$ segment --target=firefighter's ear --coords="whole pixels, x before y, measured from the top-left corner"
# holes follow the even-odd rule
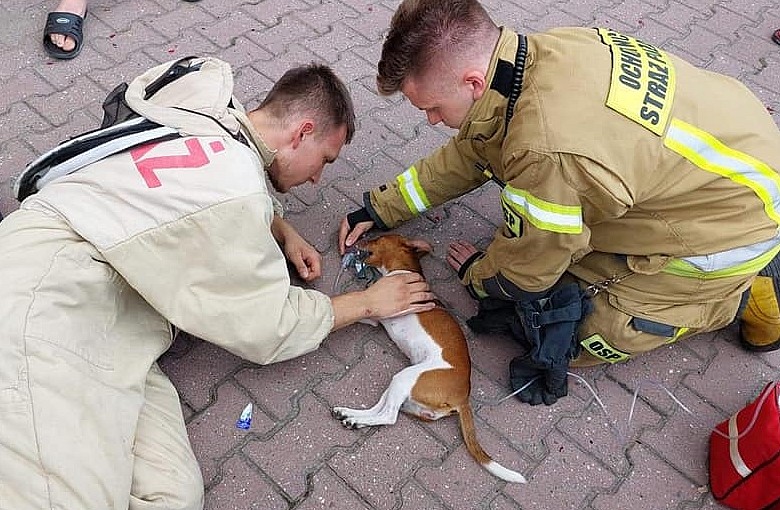
[[[315,121],[311,119],[304,119],[299,122],[293,133],[292,145],[295,150],[299,145],[307,136],[311,136],[314,130]]]
[[[480,99],[486,91],[487,81],[484,73],[478,70],[469,70],[464,74],[463,79],[464,84],[466,85],[471,93],[472,98],[475,102]]]

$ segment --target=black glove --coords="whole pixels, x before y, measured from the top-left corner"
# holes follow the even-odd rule
[[[568,362],[549,368],[534,362],[529,356],[518,356],[510,362],[510,381],[513,392],[528,384],[528,386],[516,395],[523,402],[532,405],[538,405],[542,403],[549,406],[556,403],[558,399],[568,395],[568,381],[567,376]]]
[[[525,355],[513,359],[510,364],[510,380],[514,391],[533,381],[529,386],[518,394],[519,400],[533,405],[544,404],[551,405],[568,393],[567,373],[570,360],[576,358],[581,350],[577,338],[577,329],[581,321],[590,311],[592,306],[589,298],[576,283],[561,284],[551,292],[547,298],[519,303],[518,310],[522,331],[515,332],[515,337],[521,337],[529,350]]]
[[[478,300],[478,313],[466,321],[467,325],[476,333],[510,333],[514,331],[513,325],[520,321],[515,309],[515,303],[511,301],[501,300],[489,297]]]

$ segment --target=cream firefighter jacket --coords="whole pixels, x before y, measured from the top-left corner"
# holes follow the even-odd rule
[[[486,77],[492,87],[473,105],[456,137],[385,185],[367,193],[366,205],[381,227],[391,227],[487,182],[481,170],[487,168],[506,184],[499,196],[505,223],[483,255],[468,271],[463,279],[477,294],[514,299],[550,288],[567,269],[590,283],[630,273],[630,277],[609,289],[611,304],[632,315],[685,327],[723,326],[734,317],[741,292],[746,289],[753,275],[777,253],[780,218],[780,133],[763,105],[743,85],[728,77],[701,70],[648,44],[607,30],[574,28],[529,35],[522,90],[506,134],[504,127],[507,98],[507,69],[514,66],[518,35],[503,28]]]
[[[21,204],[18,221],[11,215],[0,224],[0,250],[3,259],[16,258],[17,264],[3,264],[1,279],[12,291],[3,293],[2,313],[7,336],[18,338],[31,335],[62,344],[71,351],[87,351],[79,342],[108,346],[118,343],[125,349],[149,349],[151,361],[171,344],[168,322],[250,361],[265,364],[294,357],[316,349],[333,325],[333,311],[329,298],[322,293],[291,286],[285,258],[270,232],[274,206],[265,182],[264,166],[270,164],[274,156],[250,125],[239,103],[232,97],[233,77],[228,63],[206,57],[199,71],[185,75],[162,89],[146,102],[143,89],[171,64],[163,64],[134,79],[127,92],[128,105],[147,118],[177,129],[183,138],[148,144],[100,161],[52,182]],[[40,251],[47,259],[45,268],[25,267],[24,260],[38,261]],[[22,278],[6,275],[9,266],[28,275]],[[111,349],[101,353],[114,363]],[[233,138],[240,132],[248,145]],[[18,241],[5,240],[13,231]]]

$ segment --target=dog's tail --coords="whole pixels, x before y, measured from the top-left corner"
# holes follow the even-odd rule
[[[522,474],[506,468],[493,460],[482,448],[478,441],[476,434],[472,410],[468,400],[459,410],[460,427],[464,440],[467,449],[475,459],[479,463],[488,471],[495,476],[509,482],[522,483],[526,483],[526,479]]]

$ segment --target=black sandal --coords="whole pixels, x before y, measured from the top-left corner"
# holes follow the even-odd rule
[[[75,57],[80,53],[83,43],[83,27],[84,17],[72,13],[60,12],[52,12],[48,14],[44,32],[43,44],[46,51],[52,58],[61,59],[71,59]],[[66,51],[52,42],[50,36],[54,34],[59,34],[73,39],[75,43],[75,47],[70,51]]]
[[[780,45],[780,28],[773,33],[771,37],[774,42],[779,45]]]

